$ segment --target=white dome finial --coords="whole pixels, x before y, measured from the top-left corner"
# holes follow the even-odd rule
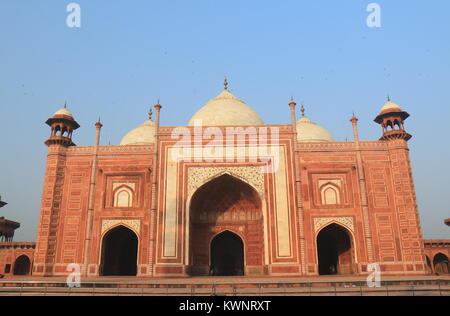
[[[152,119],[153,111],[150,107],[148,114],[149,121],[150,120]]]
[[[305,117],[305,108],[303,103],[301,106],[302,117]]]

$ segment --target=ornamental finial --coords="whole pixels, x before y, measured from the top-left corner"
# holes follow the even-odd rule
[[[227,90],[228,90],[228,86],[229,84],[227,78],[225,78],[224,83],[224,89]]]
[[[303,103],[301,107],[302,116],[305,117],[305,108]]]
[[[153,112],[151,108],[150,109],[148,113],[149,120],[153,119],[152,118]],[[158,103],[159,105],[159,102]]]

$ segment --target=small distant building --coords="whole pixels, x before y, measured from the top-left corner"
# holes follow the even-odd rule
[[[35,248],[36,243],[32,242],[7,242],[5,243],[0,243],[0,278],[8,278],[14,276],[24,276],[31,275],[33,265]]]
[[[0,242],[12,242],[13,240],[14,234],[16,229],[20,228],[20,223],[19,223],[5,219],[4,217],[0,217]]]
[[[3,206],[7,205],[7,203],[3,201],[2,200],[1,195],[0,198],[0,208],[5,207]]]
[[[25,276],[31,274],[34,257],[35,243],[29,242],[13,242],[15,230],[20,227],[20,223],[8,220],[3,217],[0,217],[0,278],[12,276]]]
[[[450,240],[424,240],[425,251],[427,263],[428,271],[429,274],[442,275],[448,275],[450,272]]]

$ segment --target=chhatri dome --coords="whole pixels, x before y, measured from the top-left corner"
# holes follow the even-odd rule
[[[228,91],[228,83],[225,79],[225,89],[215,98],[211,100],[192,117],[188,125],[189,126],[194,126],[196,119],[204,126],[242,126],[263,125],[264,123],[258,113],[245,103],[245,102],[238,98]]]
[[[388,95],[388,101],[382,108],[380,112],[381,114],[389,112],[400,112],[402,111],[401,107],[397,104],[391,101],[390,97]]]
[[[69,118],[74,118],[72,114],[67,108],[67,103],[66,103],[63,108],[54,113],[53,117],[64,116],[68,117]]]
[[[324,128],[318,125],[305,116],[305,109],[303,104],[301,109],[302,113],[302,117],[298,120],[297,125],[297,134],[299,142],[333,142],[334,140],[331,134]]]
[[[149,115],[149,119],[144,123],[128,133],[122,140],[120,144],[121,146],[130,145],[149,145],[155,143],[155,123],[151,120],[152,112],[150,109]]]

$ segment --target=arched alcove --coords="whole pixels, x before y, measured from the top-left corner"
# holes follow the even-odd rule
[[[339,187],[333,184],[329,183],[327,184],[322,186],[320,190],[321,192],[321,196],[322,204],[325,205],[337,205],[341,204],[340,189]]]
[[[133,204],[134,192],[130,187],[126,186],[121,186],[114,191],[114,207],[121,207],[128,208],[133,207]]]

